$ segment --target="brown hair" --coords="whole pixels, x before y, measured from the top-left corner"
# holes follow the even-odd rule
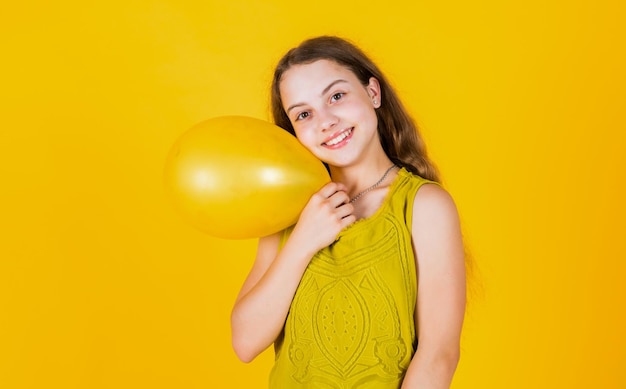
[[[389,159],[397,165],[404,167],[411,172],[429,180],[440,182],[439,175],[437,169],[427,156],[425,144],[415,123],[406,110],[392,87],[378,67],[357,47],[344,39],[332,36],[322,36],[306,40],[296,47],[288,51],[277,64],[274,74],[271,90],[271,110],[275,124],[289,132],[295,136],[295,132],[289,119],[284,110],[279,88],[282,76],[292,65],[307,64],[323,59],[332,61],[352,71],[363,85],[367,85],[371,77],[377,78],[381,88],[381,105],[376,111],[378,122],[378,131],[381,144]]]

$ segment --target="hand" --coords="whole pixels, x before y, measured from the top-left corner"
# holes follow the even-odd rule
[[[292,234],[293,237],[299,240],[302,248],[311,250],[312,256],[318,251],[334,242],[340,231],[354,222],[356,218],[353,214],[354,208],[350,201],[344,184],[331,182],[325,186],[313,195],[303,210]]]

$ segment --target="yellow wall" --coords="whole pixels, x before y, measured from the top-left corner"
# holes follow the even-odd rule
[[[271,350],[248,366],[237,361],[229,345],[229,309],[253,257],[255,241],[214,240],[183,223],[164,198],[161,176],[165,155],[177,137],[192,125],[210,117],[234,114],[266,119],[270,71],[281,53],[304,38],[325,33],[338,34],[357,41],[386,71],[422,127],[431,152],[459,206],[467,239],[480,270],[478,292],[473,295],[463,343],[463,357],[453,388],[623,388],[626,382],[625,254],[626,105],[625,12],[619,1],[424,1],[353,3],[330,1],[63,1],[16,2],[2,7],[0,23],[0,388],[263,388],[271,363]]]

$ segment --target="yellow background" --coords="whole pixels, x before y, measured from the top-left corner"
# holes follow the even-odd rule
[[[2,6],[0,26],[0,388],[264,388],[272,358],[271,349],[249,365],[239,362],[230,348],[229,316],[231,305],[253,258],[255,242],[218,240],[205,235],[182,222],[163,197],[162,172],[165,156],[176,138],[194,124],[210,117],[234,114],[267,119],[268,86],[273,65],[287,48],[312,35],[338,34],[358,42],[386,71],[416,119],[459,207],[468,244],[479,267],[463,339],[463,354],[453,388],[626,388],[625,250],[626,108],[625,13],[620,1],[464,1],[348,2],[342,1],[107,1],[16,1]]]

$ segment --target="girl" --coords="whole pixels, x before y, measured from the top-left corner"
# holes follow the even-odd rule
[[[436,170],[429,160],[416,127],[383,74],[358,48],[338,37],[319,37],[306,41],[286,54],[276,67],[272,87],[272,110],[275,123],[291,133],[327,166],[333,181],[313,195],[293,227],[259,240],[256,260],[236,300],[231,320],[234,351],[242,361],[248,362],[274,343],[276,358],[270,377],[270,388],[448,388],[459,360],[459,343],[465,307],[465,278],[464,253],[457,212],[453,200],[439,184]]]

